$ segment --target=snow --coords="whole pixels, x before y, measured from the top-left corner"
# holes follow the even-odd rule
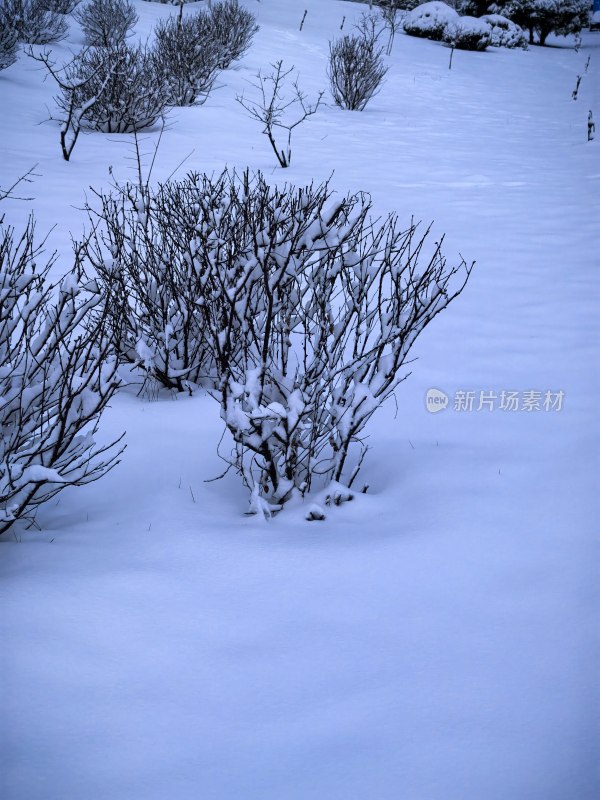
[[[520,47],[527,49],[527,44],[528,40],[527,35],[521,28],[509,19],[499,14],[488,14],[480,18],[490,24],[490,45],[498,47]]]
[[[408,12],[404,18],[403,23],[404,30],[414,35],[441,38],[442,33],[448,24],[455,22],[459,19],[459,15],[457,11],[445,3],[438,0],[431,1],[419,5],[414,9]]]
[[[455,54],[448,70],[449,49],[435,42],[398,35],[383,89],[362,113],[343,112],[330,101],[294,133],[291,168],[278,169],[268,143],[235,100],[259,70],[279,58],[294,66],[309,97],[325,87],[328,39],[348,29],[366,6],[334,0],[246,0],[262,27],[244,60],[222,75],[205,105],[173,111],[154,165],[154,180],[165,179],[187,157],[181,170],[260,169],[277,184],[331,180],[337,192],[368,190],[378,212],[431,221],[450,261],[459,253],[478,262],[465,291],[416,343],[411,375],[370,422],[367,456],[351,501],[329,507],[321,495],[272,517],[243,516],[249,499],[236,474],[211,482],[226,469],[218,454],[223,427],[217,403],[202,393],[137,397],[139,385],[124,387],[100,421],[102,442],[127,431],[123,462],[101,481],[57,495],[36,517],[41,530],[19,525],[0,539],[0,796],[5,800],[199,800],[594,800],[600,793],[598,766],[598,465],[599,141],[587,142],[587,113],[600,107],[600,39],[586,31],[578,54],[569,39],[550,38],[550,47]],[[34,201],[2,201],[6,221],[20,230],[34,210],[40,237],[50,230],[45,252],[59,251],[50,275],[55,282],[71,269],[71,238],[83,235],[85,196],[115,180],[135,180],[130,136],[83,133],[68,164],[61,159],[57,125],[45,121],[55,89],[20,51],[18,61],[0,74],[0,186],[6,187],[35,164],[38,177],[22,191]],[[565,391],[561,411],[454,411],[456,392],[495,392]],[[178,8],[136,0],[138,38]],[[53,49],[65,61],[84,39],[72,20],[70,38]],[[446,409],[434,414],[425,410],[428,389],[450,397]],[[148,165],[159,130],[139,135]],[[307,523],[312,503],[327,518]],[[571,96],[578,75],[583,75],[577,102]]]

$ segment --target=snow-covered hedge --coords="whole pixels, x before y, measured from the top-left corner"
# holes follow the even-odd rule
[[[496,14],[489,14],[480,18],[490,25],[490,40],[489,44],[496,47],[517,48],[527,49],[528,46],[526,33],[517,25],[506,17]]]
[[[446,4],[437,0],[433,0],[417,7],[406,15],[403,24],[404,30],[407,34],[433,40],[442,41],[448,24],[455,21],[460,17],[457,11]]]
[[[454,47],[461,49],[475,51],[484,51],[490,43],[490,26],[484,21],[478,18],[465,16],[452,21],[448,23],[444,31],[443,40]]]

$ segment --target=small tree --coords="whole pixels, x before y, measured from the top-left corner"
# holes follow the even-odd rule
[[[16,237],[13,228],[0,227],[0,436],[0,534],[6,531],[19,519],[34,521],[37,508],[67,486],[84,485],[100,478],[116,465],[123,448],[118,446],[119,440],[100,446],[95,441],[100,416],[119,385],[116,360],[110,356],[108,339],[103,332],[103,320],[99,317],[92,323],[91,313],[100,301],[96,283],[86,280],[78,255],[72,271],[56,287],[48,283],[47,276],[52,260],[41,270],[37,265],[42,252],[34,237],[34,224],[31,219],[23,234]]]
[[[248,100],[242,95],[236,98],[252,117],[263,125],[263,132],[267,137],[281,167],[285,168],[289,166],[292,157],[291,140],[293,130],[318,110],[324,93],[320,92],[315,102],[309,103],[306,96],[299,87],[297,78],[292,83],[291,97],[286,97],[286,80],[293,71],[293,67],[285,71],[281,60],[272,65],[273,71],[268,76],[258,72],[257,83],[253,85],[260,93],[259,100]],[[286,143],[283,148],[276,140],[278,130],[286,132]],[[295,113],[290,116],[290,111],[293,107]]]
[[[138,22],[138,15],[133,6],[128,0],[91,0],[78,10],[73,14],[82,27],[88,47],[109,47],[122,44],[130,30]]]
[[[336,104],[345,109],[362,111],[373,97],[378,93],[388,68],[383,64],[382,49],[377,47],[373,41],[363,36],[347,35],[336,41],[330,42],[329,66],[328,71],[332,95]]]

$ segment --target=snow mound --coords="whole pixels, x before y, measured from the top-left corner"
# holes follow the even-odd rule
[[[459,19],[459,15],[457,11],[446,4],[437,0],[422,4],[406,15],[403,24],[404,32],[410,35],[441,41],[449,24]]]

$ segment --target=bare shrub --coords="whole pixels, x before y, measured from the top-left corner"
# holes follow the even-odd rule
[[[3,0],[3,19],[8,20],[8,24],[16,30],[19,41],[30,44],[46,44],[58,42],[66,36],[68,27],[63,15],[46,9],[42,0]]]
[[[345,109],[362,111],[379,90],[388,68],[383,64],[382,50],[364,36],[347,35],[329,44],[330,53],[328,73],[332,95],[336,104]]]
[[[302,494],[334,481],[352,485],[366,452],[365,427],[372,415],[405,377],[402,368],[419,333],[463,289],[470,270],[463,261],[449,269],[436,244],[421,265],[418,260],[424,250],[428,232],[419,235],[414,224],[403,230],[393,215],[380,224],[371,221],[369,199],[363,195],[334,198],[326,183],[302,188],[268,186],[260,174],[253,182],[246,174],[243,181],[230,180],[226,198],[201,227],[196,258],[197,268],[206,275],[206,308],[212,315],[205,321],[216,367],[221,414],[236,444],[230,460],[251,491],[254,511],[276,510],[296,492]],[[450,286],[457,273],[463,273],[455,288]],[[223,222],[229,235],[223,237]]]
[[[211,4],[207,12],[203,15],[202,20],[207,27],[206,34],[221,46],[221,55],[219,67],[225,69],[242,56],[250,46],[254,35],[258,30],[255,16],[239,4],[238,0],[218,0]]]
[[[113,196],[99,195],[102,199],[86,254],[98,272],[113,343],[122,360],[134,364],[164,385],[181,390],[201,382],[220,404],[221,415],[232,441],[232,451],[221,456],[238,472],[251,493],[251,510],[269,515],[294,496],[335,483],[333,493],[343,499],[355,479],[367,450],[365,429],[371,417],[407,376],[405,369],[412,345],[425,327],[461,292],[472,269],[462,260],[448,268],[438,243],[428,245],[428,229],[420,234],[415,223],[402,228],[394,215],[378,222],[371,218],[371,202],[365,194],[336,198],[326,183],[301,188],[268,186],[262,175],[238,177],[226,171],[216,178],[194,174],[151,190],[146,187],[123,187]]]
[[[74,109],[84,109],[79,115],[79,126],[105,133],[127,133],[141,130],[150,126],[163,116],[167,103],[168,95],[162,82],[157,78],[153,56],[143,45],[131,46],[121,44],[91,48],[82,52],[67,68],[61,94],[57,98],[57,103],[65,117]]]
[[[96,269],[103,296],[103,306],[109,325],[113,348],[121,361],[140,368],[145,377],[167,388],[182,391],[212,376],[204,325],[205,277],[196,267],[197,228],[200,207],[219,203],[223,190],[219,182],[213,184],[207,179],[194,174],[179,182],[167,182],[152,193],[144,186],[127,185],[112,193],[98,193],[99,207],[89,210],[94,235],[86,242],[86,258]]]
[[[55,13],[65,15],[71,14],[81,1],[82,0],[40,0],[40,2],[44,8]]]
[[[85,35],[86,44],[90,47],[106,47],[113,46],[123,43],[130,29],[138,22],[138,15],[133,5],[127,0],[90,0],[84,6],[77,9],[74,15],[80,24]]]
[[[293,67],[288,70],[284,69],[282,60],[272,65],[273,70],[268,76],[258,72],[257,83],[253,85],[259,91],[259,100],[248,99],[243,95],[236,98],[252,117],[263,125],[263,132],[267,137],[281,167],[285,168],[289,166],[292,157],[291,140],[293,130],[317,111],[323,96],[322,91],[313,104],[309,103],[306,96],[299,86],[297,77],[292,83],[292,91],[288,94],[286,90],[286,80],[293,71]],[[277,141],[277,133],[282,130],[287,143],[283,147]]]
[[[100,300],[96,284],[86,280],[78,256],[73,271],[54,287],[47,281],[47,274],[52,260],[43,268],[38,267],[41,251],[34,238],[34,224],[31,220],[20,237],[9,227],[0,227],[0,431],[0,533],[6,532],[19,518],[34,522],[37,508],[67,486],[83,485],[99,479],[117,464],[122,450],[116,440],[106,445],[97,445],[96,438],[100,416],[119,385],[116,360],[111,358],[101,316],[92,324],[91,313]]]
[[[396,34],[402,28],[403,10],[401,7],[401,0],[385,0],[385,3],[381,6],[380,13],[386,29],[388,33],[388,41],[386,51],[386,55],[391,55]]]
[[[13,64],[17,60],[18,44],[19,39],[17,31],[14,27],[3,6],[0,10],[0,70],[5,69]]]
[[[155,41],[153,56],[157,76],[166,86],[170,104],[176,106],[185,106],[203,102],[209,94],[219,70],[219,65],[222,60],[222,47],[214,38],[207,36],[202,14],[195,14],[177,19],[172,17],[158,23],[155,29]]]

